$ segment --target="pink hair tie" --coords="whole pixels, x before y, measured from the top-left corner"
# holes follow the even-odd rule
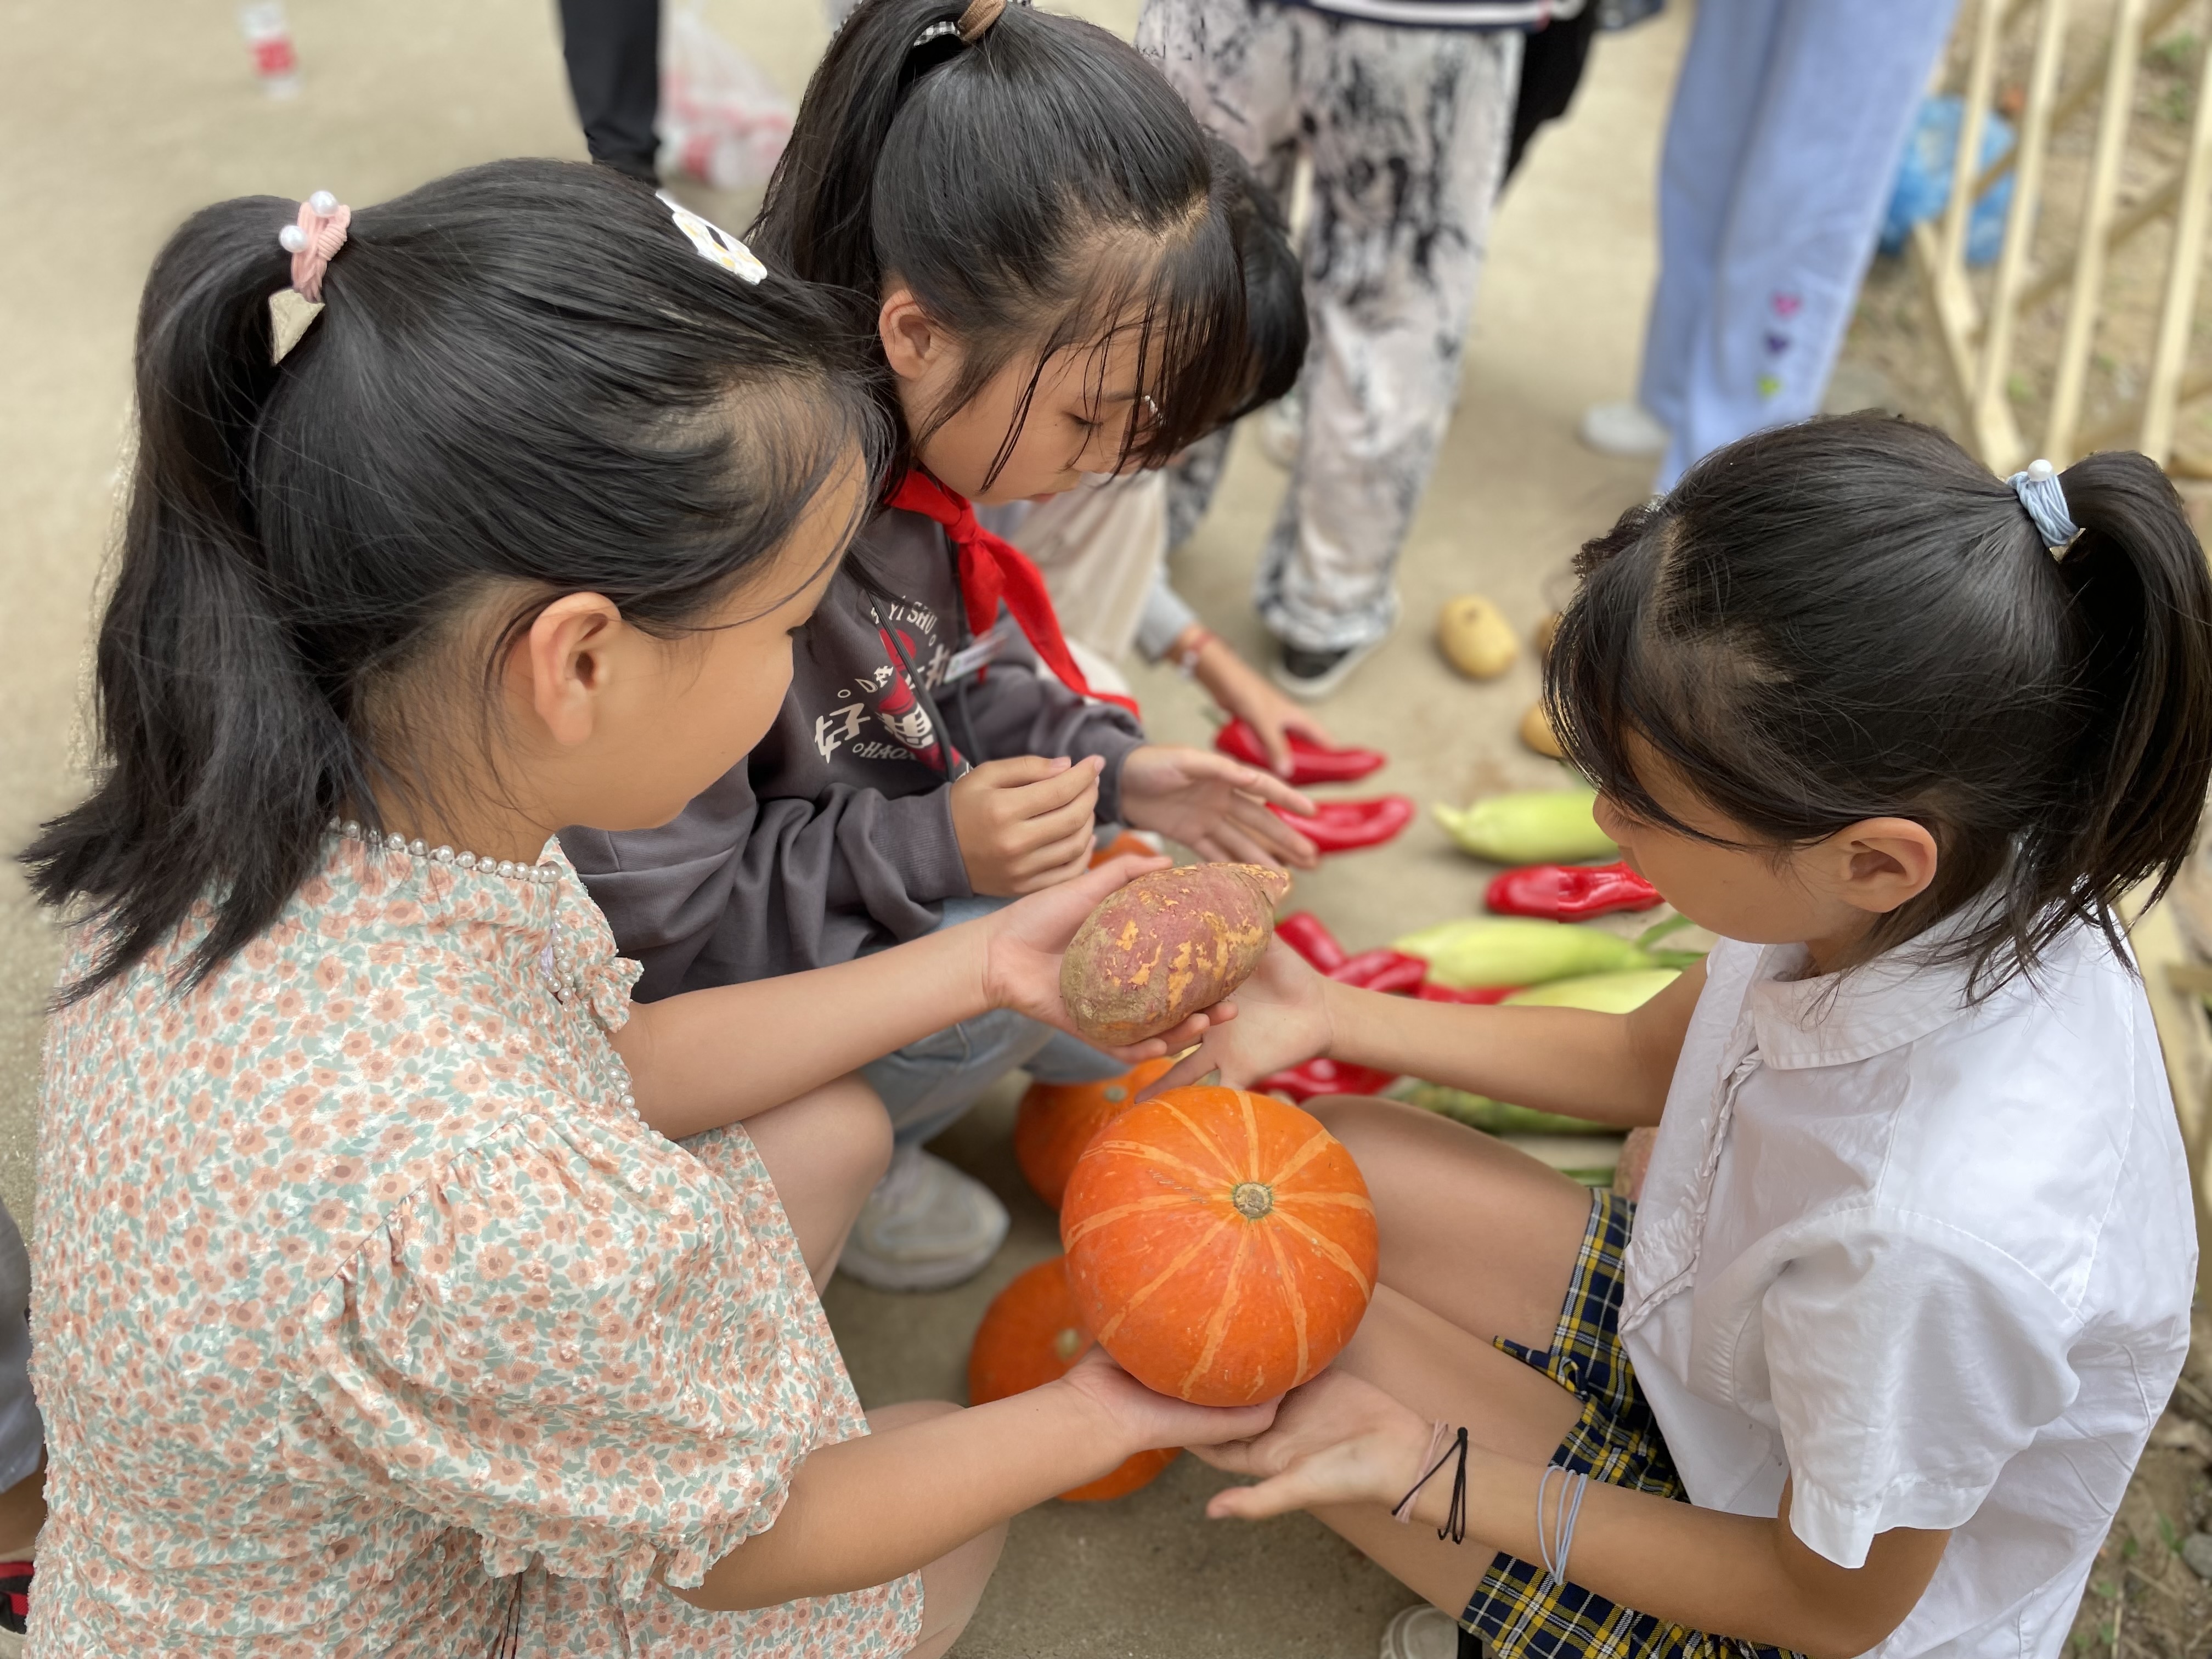
[[[284,227],[277,237],[281,246],[292,254],[292,288],[309,303],[321,303],[321,283],[330,261],[345,243],[351,210],[326,191],[318,191],[301,204],[296,223]]]

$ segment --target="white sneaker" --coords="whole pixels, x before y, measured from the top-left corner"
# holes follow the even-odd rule
[[[1460,1627],[1451,1617],[1433,1606],[1425,1603],[1401,1610],[1389,1624],[1381,1640],[1379,1659],[1458,1659]]]
[[[1657,458],[1664,453],[1671,439],[1669,430],[1637,402],[1628,401],[1593,405],[1584,411],[1578,426],[1578,435],[1588,447],[1602,453],[1622,458]]]
[[[865,1202],[839,1261],[839,1270],[872,1288],[897,1292],[947,1289],[975,1276],[993,1259],[1006,1236],[1010,1218],[1005,1207],[986,1187],[937,1157],[912,1146],[895,1152],[888,1172]]]

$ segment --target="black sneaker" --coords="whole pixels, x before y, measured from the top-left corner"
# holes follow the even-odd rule
[[[1286,691],[1303,701],[1316,702],[1333,695],[1357,666],[1382,644],[1382,636],[1365,643],[1346,648],[1316,650],[1286,643],[1282,643],[1279,659],[1273,668],[1272,678]]]
[[[26,1632],[29,1600],[29,1592],[35,1570],[33,1563],[26,1561],[0,1562],[0,1631],[20,1635]]]

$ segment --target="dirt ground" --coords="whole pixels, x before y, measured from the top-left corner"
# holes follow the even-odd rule
[[[1850,406],[1853,398],[1963,430],[1941,343],[1917,276],[1906,258],[1879,258],[1864,286],[1831,405]],[[2052,131],[2032,246],[2032,275],[2056,267],[2067,279],[2022,314],[2008,386],[2021,431],[2032,446],[2045,430],[2101,99],[2093,96]],[[2142,393],[2171,248],[2171,222],[2159,218],[2121,246],[2109,259],[2079,429],[2090,434],[2130,409]],[[2193,114],[2192,82],[2212,22],[2212,4],[2189,0],[2147,40],[2140,59],[2117,203],[2121,215],[2144,201],[2180,166]],[[2109,35],[2110,0],[2072,8],[2059,96],[2087,82],[2101,87]],[[2017,119],[2032,57],[2034,8],[2017,8],[1999,64],[1999,106]],[[2175,471],[2191,477],[2212,477],[2212,398],[2189,405],[2179,424]],[[1967,40],[1955,38],[1945,85],[1954,91],[1965,78]],[[1969,282],[1984,306],[1993,283],[1994,264],[1972,269]]]

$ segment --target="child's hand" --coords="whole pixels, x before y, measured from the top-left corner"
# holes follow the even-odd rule
[[[1061,961],[1070,941],[1093,909],[1113,892],[1138,875],[1171,866],[1167,858],[1123,856],[1092,871],[1027,897],[970,925],[982,947],[982,988],[987,1006],[1012,1008],[1062,1030],[1074,1030],[1059,991]],[[1218,1020],[1233,1018],[1235,1011],[1225,1006],[1194,1014],[1174,1030],[1141,1043],[1109,1051],[1132,1065],[1190,1046]]]
[[[1196,1406],[1153,1391],[1129,1375],[1101,1347],[1093,1346],[1060,1381],[1097,1407],[1111,1427],[1109,1431],[1131,1453],[1162,1448],[1253,1444],[1255,1437],[1265,1434],[1279,1407],[1275,1400],[1239,1408]]]
[[[955,832],[974,892],[990,896],[1012,896],[1038,891],[1083,872],[1093,851],[1094,817],[1103,759],[1091,756],[1072,763],[1065,757],[1019,757],[979,764],[950,786],[950,808]]]
[[[1293,732],[1327,747],[1334,742],[1326,727],[1307,709],[1278,689],[1222,641],[1210,638],[1200,656],[1194,674],[1218,706],[1233,719],[1243,719],[1258,738],[1276,774],[1288,776],[1293,760],[1288,736]]]
[[[1255,1080],[1327,1052],[1334,1040],[1328,981],[1280,939],[1271,939],[1258,968],[1227,1001],[1207,1012],[1206,1028],[1198,1040],[1201,1045],[1149,1088],[1148,1095],[1188,1085],[1218,1069],[1223,1086],[1244,1089]],[[1167,1051],[1183,1045],[1171,1042]]]
[[[1425,1471],[1422,1462],[1433,1426],[1389,1395],[1348,1373],[1331,1369],[1284,1397],[1267,1431],[1251,1439],[1189,1448],[1204,1462],[1230,1472],[1263,1477],[1257,1485],[1223,1489],[1206,1505],[1209,1517],[1255,1520],[1316,1506],[1355,1503],[1395,1506]],[[1436,1478],[1449,1480],[1449,1468]]]
[[[1267,810],[1265,802],[1276,802],[1300,816],[1311,816],[1313,803],[1278,778],[1214,752],[1180,746],[1146,744],[1128,753],[1121,765],[1120,788],[1122,816],[1130,824],[1171,837],[1207,859],[1307,870],[1318,866],[1318,854],[1310,841]]]

